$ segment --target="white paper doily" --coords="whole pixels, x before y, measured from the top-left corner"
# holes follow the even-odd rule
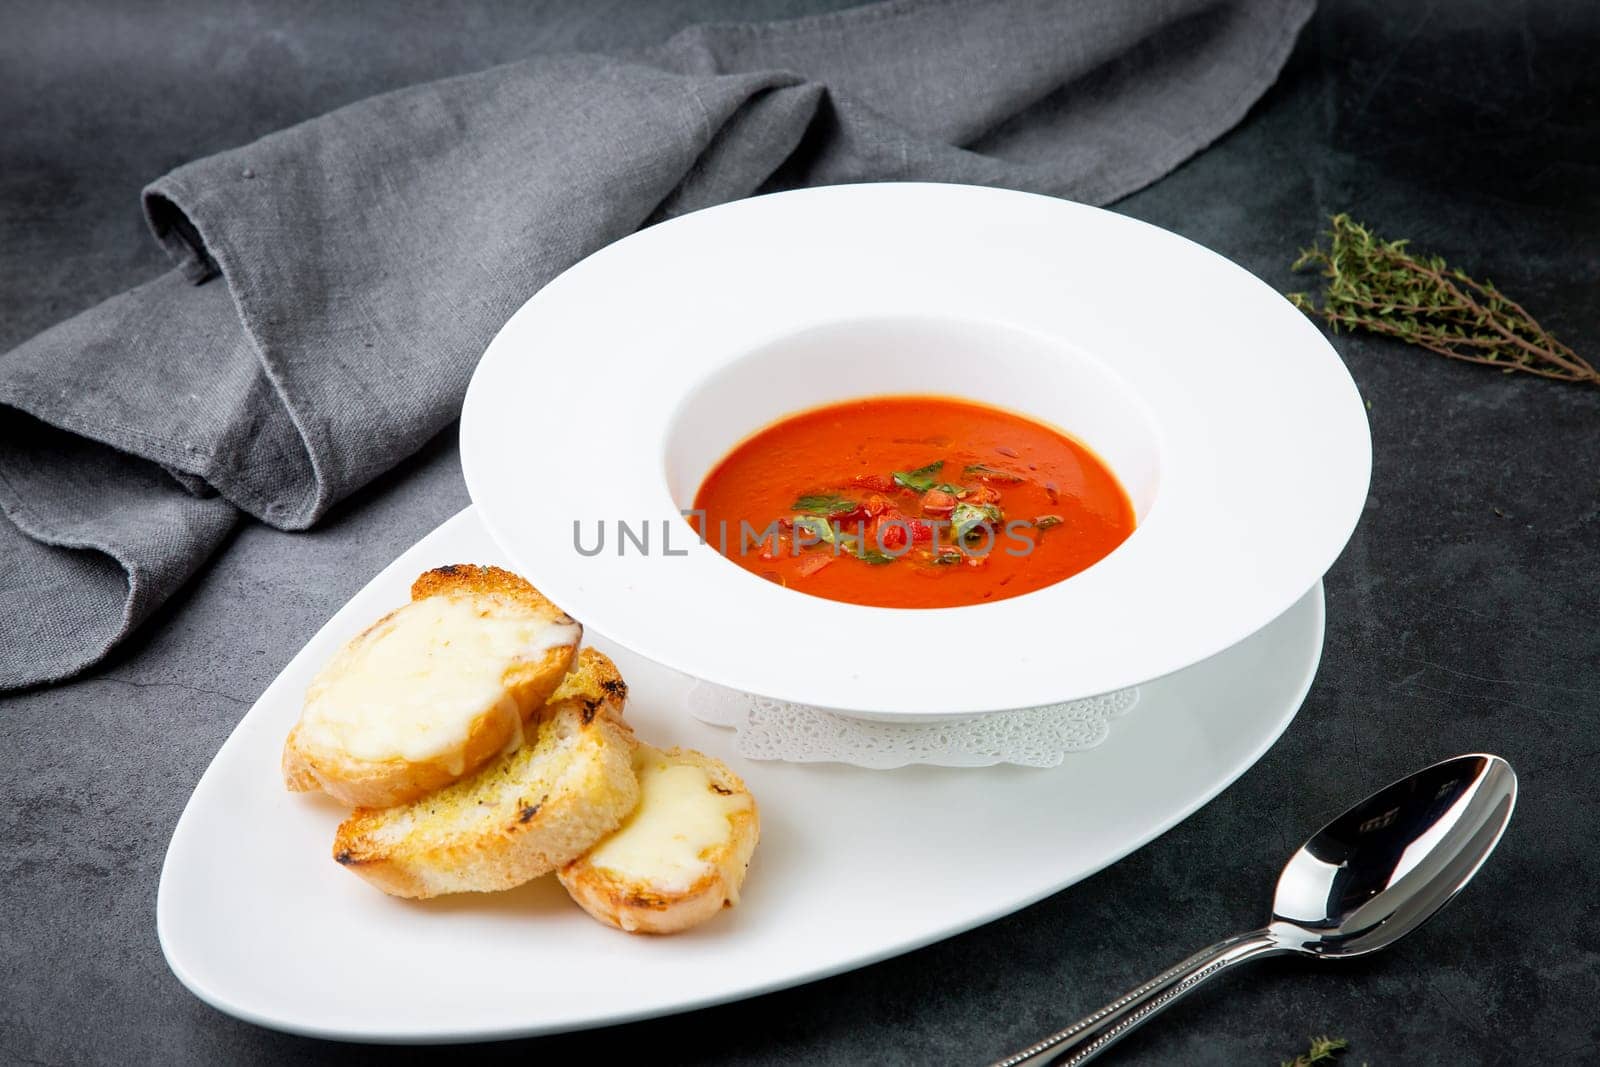
[[[1067,753],[1094,748],[1108,737],[1112,721],[1128,713],[1139,701],[1138,687],[1071,702],[929,723],[902,723],[854,718],[811,706],[771,700],[698,680],[689,695],[689,712],[702,722],[736,729],[738,753],[749,759],[797,762],[836,762],[876,769],[888,769],[913,764],[974,767],[1006,763],[1032,767],[1060,766]]]

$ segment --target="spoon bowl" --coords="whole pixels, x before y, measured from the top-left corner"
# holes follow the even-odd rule
[[[1497,756],[1470,753],[1429,766],[1371,795],[1319,830],[1290,859],[1280,876],[1268,926],[1206,948],[1071,1026],[999,1062],[995,1067],[1015,1067],[1047,1063],[1072,1067],[1083,1064],[1209,978],[1244,960],[1289,953],[1341,959],[1383,949],[1424,923],[1459,892],[1485,862],[1501,838],[1514,809],[1518,782],[1510,764]]]
[[[1384,948],[1422,924],[1462,889],[1494,849],[1511,817],[1517,793],[1517,778],[1507,761],[1493,755],[1471,754],[1436,763],[1375,793],[1318,831],[1291,858],[1278,881],[1268,933],[1283,947],[1320,956],[1337,957],[1360,955]]]

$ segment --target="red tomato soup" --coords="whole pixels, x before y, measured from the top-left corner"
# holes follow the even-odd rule
[[[837,404],[788,416],[742,442],[712,470],[695,497],[695,525],[708,542],[741,567],[789,588],[832,600],[883,607],[930,608],[968,605],[1018,596],[1064,580],[1102,559],[1130,535],[1136,522],[1129,498],[1107,466],[1088,448],[1053,428],[995,407],[940,396],[881,396]]]

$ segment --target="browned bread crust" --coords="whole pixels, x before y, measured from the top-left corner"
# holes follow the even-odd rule
[[[627,932],[661,934],[678,932],[699,924],[735,905],[760,833],[758,808],[745,783],[723,763],[696,751],[676,748],[658,752],[641,743],[636,759],[662,758],[671,762],[699,766],[706,774],[711,789],[724,796],[740,795],[749,798],[747,808],[729,813],[726,837],[700,854],[707,870],[686,888],[632,880],[618,872],[594,865],[588,853],[560,869],[558,877],[574,900],[597,920]]]
[[[621,717],[626,688],[614,664],[600,652],[584,648],[573,671],[552,696],[544,711],[527,724],[523,746],[494,760],[472,776],[411,803],[391,808],[357,810],[338,827],[332,852],[336,861],[391,895],[414,898],[512,888],[571,861],[620,824],[638,801],[638,783],[632,767],[633,736]]]
[[[578,637],[571,642],[548,649],[540,659],[515,662],[503,673],[501,699],[471,720],[462,743],[428,760],[370,760],[308,742],[297,724],[287,737],[282,758],[282,772],[286,786],[293,791],[321,790],[352,806],[381,807],[407,803],[450,784],[485,764],[509,745],[516,732],[546,701],[570,668]],[[413,603],[433,597],[491,598],[554,624],[576,624],[526,580],[498,567],[455,563],[428,571],[418,577],[410,590]],[[379,638],[402,608],[375,622],[345,646],[325,670],[337,670],[342,657]]]

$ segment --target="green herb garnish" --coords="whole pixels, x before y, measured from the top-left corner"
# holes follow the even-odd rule
[[[1013,472],[1003,470],[979,463],[970,465],[963,468],[963,477],[977,476],[988,480],[1009,483],[1020,483],[1027,480],[1022,476]]]
[[[837,545],[837,532],[831,522],[826,517],[801,517],[794,520],[794,526],[797,532],[803,530],[807,531],[821,543],[832,545]]]
[[[802,495],[796,499],[792,506],[793,511],[799,514],[829,516],[843,514],[856,510],[859,505],[852,499],[837,494],[823,493]]]
[[[932,558],[932,562],[937,565],[950,565],[960,563],[964,555],[959,550],[953,549],[944,549]]]
[[[807,531],[820,542],[831,546],[835,554],[848,553],[871,565],[881,565],[894,562],[898,557],[869,546],[862,535],[837,528],[828,518],[802,516],[794,521],[795,529]]]
[[[921,493],[935,487],[935,477],[945,464],[942,460],[911,471],[896,471],[891,474],[896,485]]]
[[[1062,524],[1064,520],[1061,516],[1051,514],[1037,517],[1034,521],[1034,525],[1039,529],[1045,529]]]
[[[959,540],[965,540],[981,526],[998,526],[1003,522],[1001,509],[995,504],[974,504],[963,502],[956,505],[951,514],[951,521],[955,536]]]
[[[881,565],[894,562],[898,557],[887,553],[871,546],[867,542],[863,532],[852,534],[840,530],[839,535],[838,547],[853,554],[859,559],[871,565]]]

